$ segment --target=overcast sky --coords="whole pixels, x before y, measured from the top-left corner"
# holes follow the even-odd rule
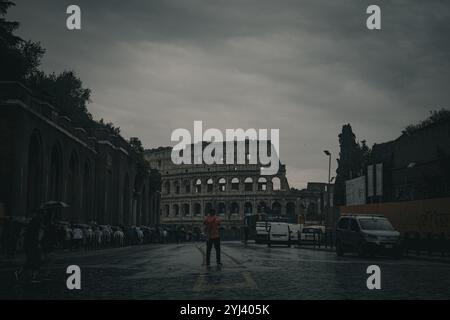
[[[280,128],[280,158],[287,166],[287,174],[291,186],[304,187],[308,181],[327,181],[328,161],[322,150],[327,149],[333,153],[332,177],[335,172],[339,148],[337,136],[343,124],[350,123],[359,141],[366,139],[370,145],[397,138],[405,126],[425,118],[430,110],[449,106],[450,85],[450,1],[399,0],[393,1],[336,0],[322,1],[247,0],[109,1],[35,1],[15,0],[17,6],[10,10],[9,18],[22,22],[18,34],[24,38],[40,41],[47,50],[43,63],[44,70],[58,72],[72,68],[92,91],[92,102],[89,108],[96,119],[104,118],[120,127],[124,137],[139,136],[147,148],[170,145],[171,132],[178,127],[193,130],[193,120],[203,120],[203,128]],[[82,31],[66,30],[66,7],[71,4],[79,4],[82,12]],[[377,3],[382,9],[382,31],[366,30],[366,7]]]

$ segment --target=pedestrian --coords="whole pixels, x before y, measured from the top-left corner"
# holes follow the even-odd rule
[[[24,241],[24,246],[26,257],[26,261],[23,267],[15,272],[16,279],[19,280],[22,273],[25,273],[25,276],[33,282],[38,282],[37,278],[41,264],[42,253],[41,242],[43,237],[42,220],[41,214],[37,211],[34,216],[30,222],[27,228]]]
[[[249,223],[248,219],[249,220],[248,216],[245,216],[244,219],[244,244],[247,244],[249,231]]]
[[[219,230],[221,219],[217,217],[214,209],[211,209],[209,213],[208,217],[206,217],[203,223],[205,227],[205,232],[207,237],[206,260],[206,266],[209,267],[210,265],[210,258],[212,247],[213,245],[215,249],[217,266],[221,266],[220,243],[220,237]]]

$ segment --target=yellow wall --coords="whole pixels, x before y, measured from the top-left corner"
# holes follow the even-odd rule
[[[396,229],[402,233],[409,232],[419,232],[424,235],[430,232],[433,234],[439,234],[443,232],[450,237],[450,198],[441,198],[439,199],[434,199],[410,201],[372,204],[349,206],[344,206],[340,208],[341,215],[350,214],[373,214],[382,215],[389,219]]]

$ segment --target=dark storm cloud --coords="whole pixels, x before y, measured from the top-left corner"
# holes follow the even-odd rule
[[[41,41],[47,50],[44,66],[47,71],[76,70],[87,86],[93,89],[93,102],[90,109],[97,118],[102,117],[119,125],[125,136],[140,136],[148,147],[169,144],[172,130],[181,127],[191,129],[193,120],[203,120],[206,127],[229,128],[280,128],[280,156],[288,166],[288,174],[291,184],[301,186],[311,180],[325,181],[327,174],[327,161],[322,151],[327,148],[338,154],[337,135],[343,124],[350,122],[359,139],[367,139],[369,143],[382,142],[397,137],[403,127],[426,116],[428,110],[448,106],[450,75],[449,57],[450,5],[447,1],[319,1],[231,0],[178,1],[76,1],[82,10],[82,32],[69,32],[65,27],[65,9],[72,1],[18,1],[10,16],[22,22],[20,33],[23,37]],[[376,3],[382,8],[382,31],[370,31],[365,28],[366,7]]]

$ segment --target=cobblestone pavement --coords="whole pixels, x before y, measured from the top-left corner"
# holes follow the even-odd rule
[[[355,256],[336,257],[333,252],[281,247],[273,247],[251,244],[246,246],[237,242],[222,242],[222,267],[218,268],[213,264],[209,270],[204,264],[205,243],[157,244],[87,252],[63,253],[56,258],[51,268],[51,280],[30,284],[20,284],[14,281],[13,272],[16,266],[0,262],[0,299],[199,299],[415,299],[450,299],[450,265],[445,263],[413,260],[406,258],[398,260],[391,258],[359,258]],[[66,267],[74,264],[81,268],[81,290],[68,290],[66,286]],[[366,286],[367,275],[366,268],[373,263],[381,267],[381,290],[368,290]],[[212,261],[215,261],[213,249]]]

